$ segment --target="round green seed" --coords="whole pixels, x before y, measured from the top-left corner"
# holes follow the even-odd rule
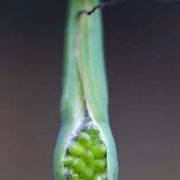
[[[85,167],[85,163],[83,162],[84,161],[79,158],[75,158],[73,162],[72,163],[72,167],[75,172],[82,172]]]
[[[77,157],[78,157],[84,154],[85,150],[79,143],[75,142],[71,144],[70,144],[68,148],[68,153],[69,151],[70,155]]]
[[[98,173],[101,172],[105,172],[106,170],[106,159],[97,159],[96,161],[95,159],[93,163],[94,167],[94,171]]]
[[[66,166],[70,166],[72,163],[74,158],[72,156],[68,155],[66,155],[64,161],[64,165]]]
[[[95,158],[101,158],[105,157],[106,153],[106,146],[103,144],[98,144],[92,147],[92,152]]]
[[[91,164],[93,162],[94,158],[93,153],[91,151],[87,150],[86,150],[82,157],[82,158],[85,162],[87,164]]]
[[[95,128],[91,128],[87,130],[88,134],[92,137],[94,137],[98,135],[99,133],[99,132],[98,128],[94,127]]]
[[[80,144],[86,148],[90,148],[92,144],[92,141],[90,135],[86,134],[88,133],[83,132],[82,131],[78,137],[78,141]]]
[[[92,169],[87,167],[87,168],[84,169],[82,173],[82,177],[86,180],[91,180],[92,179],[94,175]]]

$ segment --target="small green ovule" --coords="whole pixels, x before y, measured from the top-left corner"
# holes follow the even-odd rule
[[[86,127],[80,131],[76,137],[74,137],[72,141],[67,148],[66,154],[64,160],[64,169],[65,169],[64,173],[65,179],[70,180],[106,180],[107,164],[107,150],[105,145],[101,139],[99,130],[98,129],[94,127],[88,128]]]

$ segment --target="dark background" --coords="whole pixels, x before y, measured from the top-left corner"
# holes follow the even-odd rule
[[[103,12],[105,40],[105,51],[109,85],[111,125],[117,144],[120,166],[120,180],[180,180],[180,174],[180,59],[180,6],[178,2],[171,3],[159,1],[160,2],[142,1],[132,1],[105,8]],[[63,47],[63,34],[65,19],[66,0],[47,0],[15,1],[15,0],[0,1],[0,180],[48,180],[53,179],[52,172],[52,158],[55,141],[59,126],[59,103],[61,86]]]

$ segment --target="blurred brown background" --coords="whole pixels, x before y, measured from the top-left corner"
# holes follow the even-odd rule
[[[109,84],[111,126],[116,139],[120,165],[120,180],[180,180],[180,174],[180,69],[180,3],[165,3],[145,1],[134,2],[130,1],[115,6],[105,8],[103,12],[104,21],[105,45],[106,60]],[[0,2],[0,116],[0,180],[48,180],[53,179],[52,172],[52,156],[59,125],[59,113],[60,85],[62,73],[63,35],[65,17],[66,1],[41,1],[8,0]]]

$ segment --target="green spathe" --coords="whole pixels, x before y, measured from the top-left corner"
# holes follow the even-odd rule
[[[103,50],[102,31],[100,11],[98,11],[89,16],[85,14],[79,15],[79,11],[83,9],[90,9],[100,1],[96,0],[69,0],[68,22],[66,27],[65,42],[65,53],[64,62],[61,105],[61,128],[57,140],[54,156],[54,180],[65,180],[64,171],[64,167],[63,167],[68,146],[71,145],[72,138],[79,130],[83,125],[83,120],[85,119],[87,112],[92,120],[95,124],[98,131],[101,135],[102,141],[103,141],[107,151],[107,180],[117,180],[118,170],[116,151],[114,142],[109,125],[108,116],[108,101],[106,79],[105,74]],[[74,174],[74,179],[77,179],[78,174]],[[101,139],[97,141],[101,143]]]

